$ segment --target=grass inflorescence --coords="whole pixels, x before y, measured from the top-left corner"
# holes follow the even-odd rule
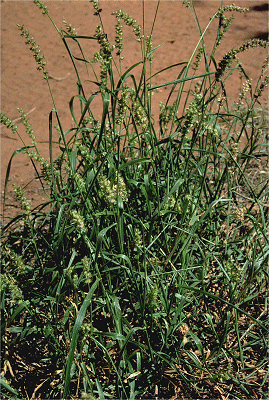
[[[121,10],[114,12],[115,37],[106,36],[98,1],[93,0],[93,11],[99,20],[94,36],[87,39],[99,42],[100,50],[89,57],[85,54],[72,25],[64,21],[66,31],[61,31],[54,25],[70,53],[77,76],[79,92],[76,97],[80,104],[81,115],[74,114],[75,95],[69,102],[75,127],[64,133],[56,104],[50,115],[50,160],[44,159],[38,149],[38,141],[23,110],[19,110],[27,135],[32,139],[31,146],[26,146],[18,129],[3,113],[0,121],[21,137],[24,146],[12,156],[6,175],[5,194],[8,187],[10,165],[16,153],[23,152],[30,158],[48,200],[33,210],[21,186],[13,187],[22,212],[4,225],[2,231],[1,305],[2,309],[2,367],[1,384],[4,398],[82,399],[189,398],[226,398],[247,399],[266,398],[267,366],[266,355],[268,255],[268,119],[262,95],[268,86],[268,57],[260,67],[261,72],[257,87],[253,86],[238,56],[242,52],[268,46],[266,41],[252,40],[228,51],[220,61],[214,58],[215,51],[225,39],[225,33],[231,26],[233,17],[225,14],[248,11],[236,6],[226,6],[217,10],[202,33],[192,2],[185,2],[196,20],[201,37],[189,61],[170,67],[176,69],[174,81],[152,86],[151,66],[154,62],[153,30],[146,37],[143,25]],[[141,58],[123,72],[124,53],[123,34],[128,27],[133,28],[134,38],[141,46]],[[33,54],[53,97],[43,56],[27,28],[17,25]],[[82,63],[91,68],[97,91],[87,98],[75,64]],[[230,104],[224,87],[230,76],[238,71],[241,88],[237,103]],[[152,92],[165,85],[170,89],[167,99],[161,102],[158,120],[152,118]],[[209,55],[203,36],[215,17],[220,21],[215,44]],[[53,159],[51,149],[54,117],[57,121],[60,155]],[[100,97],[102,101],[102,117],[97,119],[91,105]],[[82,55],[80,59],[73,57],[68,44],[71,39],[78,45]],[[49,11],[41,1],[34,1],[46,17],[50,18]]]

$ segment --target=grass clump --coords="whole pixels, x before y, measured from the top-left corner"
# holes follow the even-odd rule
[[[91,58],[87,57],[72,26],[65,21],[66,31],[56,28],[71,57],[77,76],[78,93],[69,102],[75,126],[64,133],[55,102],[49,118],[50,161],[40,155],[36,138],[24,110],[19,110],[27,133],[32,139],[31,147],[25,145],[12,156],[6,175],[6,193],[12,157],[23,151],[31,160],[49,200],[32,210],[21,186],[14,188],[22,213],[2,227],[2,264],[1,287],[3,367],[1,381],[4,398],[42,398],[127,399],[160,397],[223,398],[251,399],[266,398],[266,355],[267,309],[266,288],[268,276],[268,187],[267,183],[268,121],[261,96],[268,84],[267,63],[263,62],[259,81],[254,89],[238,57],[240,53],[269,45],[263,41],[250,41],[229,52],[218,63],[214,55],[232,21],[225,13],[247,11],[235,6],[220,8],[211,19],[206,29],[202,33],[192,2],[187,3],[199,28],[200,38],[190,60],[174,66],[176,80],[152,86],[152,77],[164,72],[151,73],[156,49],[152,44],[154,26],[147,37],[138,22],[121,10],[115,12],[115,45],[105,33],[98,1],[93,0],[93,9],[99,21],[94,36],[85,39],[97,41],[101,49]],[[141,47],[141,58],[122,73],[124,24],[131,27]],[[18,26],[33,54],[53,97],[43,55],[26,28]],[[230,104],[224,86],[230,75],[238,72],[243,86],[236,104]],[[83,64],[92,71],[96,92],[88,97],[78,72],[77,64]],[[168,97],[161,103],[158,121],[152,118],[153,91],[163,86],[171,88]],[[220,21],[213,50],[209,54],[203,37],[215,17]],[[52,150],[53,121],[56,117],[60,155],[53,159]],[[92,111],[92,105],[99,97],[102,102],[102,116],[99,120]],[[1,122],[20,135],[17,128],[6,116],[1,114]],[[77,44],[82,57],[73,57],[69,45],[70,40]],[[49,19],[49,11],[41,1],[33,1]],[[78,118],[74,111],[75,100],[79,102],[81,112]]]

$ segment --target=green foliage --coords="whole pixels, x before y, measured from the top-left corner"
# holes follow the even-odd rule
[[[158,387],[159,396],[170,398],[182,391],[190,398],[197,398],[201,392],[215,398],[228,393],[232,385],[235,398],[256,398],[253,391],[262,394],[267,375],[260,373],[255,383],[252,378],[257,372],[266,370],[266,290],[269,249],[267,216],[268,208],[267,163],[268,141],[268,122],[261,112],[262,93],[268,85],[267,64],[262,64],[259,82],[254,89],[236,54],[251,48],[266,47],[266,42],[251,41],[228,53],[218,63],[214,58],[214,52],[231,23],[224,13],[243,9],[234,7],[219,9],[211,19],[188,63],[174,65],[176,80],[152,87],[150,67],[153,60],[152,34],[143,37],[144,29],[132,17],[121,11],[116,11],[116,45],[112,44],[105,33],[98,2],[93,0],[94,11],[100,20],[93,39],[101,46],[90,62],[82,50],[82,58],[74,59],[68,44],[71,39],[82,49],[71,25],[65,22],[68,31],[58,31],[71,57],[76,73],[78,62],[92,67],[97,91],[87,99],[78,74],[78,92],[70,101],[70,110],[76,126],[64,133],[56,105],[50,115],[50,161],[45,160],[38,151],[38,142],[22,109],[19,110],[27,133],[31,138],[33,150],[25,145],[21,150],[31,159],[49,201],[32,210],[21,186],[14,188],[23,213],[2,228],[3,245],[1,286],[3,319],[1,324],[4,356],[4,373],[11,376],[10,383],[1,378],[4,389],[13,395],[26,396],[23,382],[26,372],[20,369],[21,379],[15,379],[11,372],[27,347],[35,346],[38,354],[29,357],[32,367],[37,370],[42,398],[131,398],[154,397]],[[135,38],[141,45],[141,57],[122,74],[123,53],[121,22],[133,28]],[[231,105],[225,95],[226,79],[238,70],[243,87],[237,103]],[[162,86],[170,87],[170,91],[166,101],[160,104],[159,121],[152,121],[152,92]],[[43,57],[27,29],[19,25],[51,91]],[[208,56],[203,36],[215,17],[221,19],[215,45]],[[60,154],[56,159],[52,158],[53,117],[57,117]],[[98,98],[102,98],[103,110],[101,120],[96,119],[91,107]],[[0,120],[16,133],[18,128],[3,114]],[[49,11],[41,1],[34,1],[49,19]],[[74,104],[79,101],[81,116],[74,115]],[[188,6],[200,28],[193,4],[188,2]],[[9,176],[10,164],[6,174],[5,194]],[[202,79],[199,85],[192,82],[198,76]],[[185,102],[182,113],[178,115],[179,106]],[[241,140],[244,135],[247,139],[243,147]]]

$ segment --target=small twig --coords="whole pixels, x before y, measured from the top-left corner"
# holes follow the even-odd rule
[[[51,79],[58,81],[60,81],[64,80],[68,78],[69,75],[70,77],[70,71],[66,76],[57,78],[58,77],[56,77],[52,75],[48,75],[48,78]]]
[[[35,398],[36,393],[42,386],[49,378],[47,378],[42,382],[40,382],[42,383],[38,385],[34,390],[34,391],[30,400],[34,400]]]

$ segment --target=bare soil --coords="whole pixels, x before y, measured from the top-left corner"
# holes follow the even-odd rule
[[[30,141],[20,120],[17,108],[21,106],[28,116],[38,142],[40,152],[44,157],[49,158],[49,114],[53,107],[52,101],[46,82],[42,77],[42,73],[37,70],[37,66],[29,47],[24,45],[24,41],[16,24],[24,24],[35,38],[47,63],[52,91],[64,130],[68,130],[74,125],[69,108],[70,98],[77,94],[76,76],[69,57],[60,37],[47,17],[30,1],[21,1],[1,0],[1,112],[16,122],[20,134],[29,146]],[[161,1],[153,35],[153,46],[162,45],[154,52],[153,73],[172,64],[188,61],[199,39],[199,32],[189,11],[180,0],[174,1]],[[254,38],[268,39],[268,2],[255,0],[234,1],[235,5],[251,8],[247,14],[234,13],[235,18],[216,54],[216,62],[220,61],[224,54],[232,48],[240,46],[244,41]],[[18,154],[12,161],[7,189],[6,206],[6,215],[13,216],[19,212],[13,195],[12,184],[26,186],[25,192],[34,207],[46,199],[40,185],[37,180],[33,166],[25,154]],[[96,26],[99,22],[98,17],[93,15],[93,6],[87,1],[46,1],[50,15],[60,29],[64,28],[63,19],[71,24],[79,35],[94,35]],[[100,1],[102,19],[109,39],[113,44],[115,36],[115,17],[111,15],[112,11],[120,9],[134,17],[142,26],[143,20],[143,1]],[[21,140],[5,127],[2,127],[1,138],[1,193],[3,197],[7,165],[14,151],[22,146]],[[252,55],[244,53],[244,66],[254,88],[259,77],[263,61],[268,53],[265,49],[259,49]],[[124,27],[124,66],[125,70],[136,61],[140,61],[141,55],[139,45],[136,41],[131,28]],[[194,2],[202,30],[206,27],[210,19],[221,4],[220,0],[198,0]],[[158,1],[145,0],[145,20],[146,34],[150,33]],[[233,101],[237,100],[240,89],[238,75],[234,74],[229,81],[227,95]],[[168,82],[176,79],[181,66],[164,72],[155,79],[156,84]],[[210,27],[204,38],[208,51],[211,51],[216,35],[218,19]],[[94,78],[81,69],[83,83],[88,97],[97,88],[86,80]],[[98,49],[95,41],[81,40],[90,59]],[[156,105],[161,100],[165,101],[168,91],[165,86],[155,95]],[[101,109],[97,101],[94,111],[98,113]],[[157,105],[153,110],[153,116],[158,117]],[[233,3],[224,0],[224,5]],[[54,155],[58,152],[55,144]],[[73,51],[77,54],[77,50],[71,46]],[[57,142],[56,129],[54,141]]]

